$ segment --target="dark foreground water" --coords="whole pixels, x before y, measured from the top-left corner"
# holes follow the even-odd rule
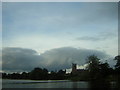
[[[55,80],[41,81],[27,80],[2,80],[2,88],[87,88],[88,86],[88,82],[73,82],[66,80]]]
[[[87,88],[85,89],[89,88],[87,89],[94,88],[101,88],[99,87],[104,88],[106,88],[106,90],[108,89],[109,90],[110,88],[114,88],[115,83],[113,81],[111,84],[107,84],[103,82],[101,84],[99,83],[94,82],[96,83],[93,82],[92,83],[90,82],[86,82],[82,81],[74,82],[67,80],[45,80],[41,81],[29,80],[11,80],[3,79],[2,82],[2,88]]]

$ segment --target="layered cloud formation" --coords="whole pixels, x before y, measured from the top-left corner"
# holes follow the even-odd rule
[[[95,55],[103,61],[108,60],[106,59],[112,58],[104,52],[99,51],[95,50],[86,49],[78,48],[80,49],[69,47],[61,47],[63,48],[58,48],[47,51],[39,55],[35,50],[23,48],[3,48],[2,55],[3,67],[3,71],[29,71],[36,67],[46,68],[50,71],[52,70],[67,69],[71,68],[71,64],[73,63],[77,63],[79,66],[82,65],[86,64],[87,60],[86,62],[87,57],[94,54]],[[111,62],[110,60],[109,62]]]
[[[18,3],[20,2],[3,2],[2,5],[2,41],[2,47],[10,47],[8,48],[3,48],[2,55],[3,71],[29,71],[35,67],[39,67],[46,68],[50,70],[67,69],[71,68],[71,63],[76,63],[80,66],[85,64],[87,56],[94,54],[103,61],[108,60],[111,66],[114,64],[112,59],[116,55],[118,55],[118,14],[118,2],[95,2],[91,3],[79,2],[63,2],[59,3],[55,2],[36,2],[32,3],[26,2]],[[11,47],[20,47],[18,48],[9,48]]]
[[[34,3],[26,2],[21,2],[23,3],[15,2],[6,2],[2,3],[2,30],[3,28],[2,35],[2,45],[5,47],[15,47],[30,48],[36,50],[41,53],[45,52],[46,50],[50,50],[54,48],[67,47],[69,47],[68,46],[77,48],[79,47],[92,49],[104,51],[113,56],[115,56],[118,52],[118,21],[118,3],[116,2],[85,2],[63,2],[59,3],[55,2],[32,2]]]

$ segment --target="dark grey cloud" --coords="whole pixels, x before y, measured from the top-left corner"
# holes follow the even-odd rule
[[[64,69],[67,68],[71,68],[71,63],[77,63],[79,65],[84,65],[86,62],[87,57],[94,54],[94,55],[98,56],[98,58],[104,59],[110,56],[106,54],[106,53],[95,50],[85,49],[81,49],[83,48],[79,49],[70,47],[62,47],[64,48],[59,48],[53,49],[42,54],[41,56],[45,58],[45,60],[49,60],[48,64],[47,66],[52,69],[56,68],[60,69],[60,68]]]
[[[38,66],[38,63],[40,67],[40,63],[37,62],[41,62],[42,65],[42,61],[40,60],[42,60],[40,56],[37,52],[31,49],[19,48],[3,48],[2,53],[2,69],[5,70],[9,70],[13,71],[15,70],[20,71],[25,70],[27,71],[32,69],[36,66]]]
[[[93,41],[103,41],[108,39],[112,39],[118,36],[117,35],[116,33],[108,32],[102,32],[94,36],[87,36],[77,37],[76,40],[80,40]]]
[[[4,48],[3,51],[2,56],[3,66],[3,70],[6,71],[28,71],[34,68],[34,67],[38,67],[47,68],[48,70],[52,70],[67,69],[71,68],[71,64],[73,63],[77,63],[79,65],[84,65],[86,62],[87,57],[94,54],[94,55],[98,56],[98,58],[106,60],[107,59],[111,57],[104,52],[99,51],[95,50],[85,49],[80,48],[80,49],[69,47],[64,47],[62,48],[58,48],[50,50],[45,52],[40,55],[34,50],[22,48]]]

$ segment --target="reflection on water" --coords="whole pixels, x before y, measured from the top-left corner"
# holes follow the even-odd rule
[[[116,84],[115,82],[110,82],[112,83],[103,80],[86,82],[78,81],[80,82],[74,82],[66,80],[60,81],[61,80],[55,81],[56,80],[52,81],[40,81],[26,80],[3,80],[2,84],[3,86],[3,88],[29,88],[27,87],[32,88],[74,88],[71,90],[79,90],[79,88],[86,88],[88,90],[92,90],[94,88],[101,88],[101,90],[113,90],[110,88],[115,88]]]
[[[96,88],[98,89],[105,90],[120,90],[120,85],[119,87],[120,83],[119,82],[119,86],[118,83],[114,81],[115,82],[111,82],[103,80],[99,80],[97,81],[90,81],[89,84],[89,90],[92,90]]]
[[[78,86],[77,82],[74,82],[72,87],[74,88],[78,88]]]
[[[115,86],[117,89],[118,90],[120,90],[120,77],[119,75],[116,83]]]
[[[94,88],[98,88],[104,90],[110,90],[111,86],[110,82],[104,81],[91,81],[89,85],[90,85],[90,90],[92,90]]]
[[[63,81],[59,80],[55,80],[49,81],[51,80],[46,81],[48,80],[44,81],[40,81],[26,80],[3,80],[2,84],[3,86],[3,88],[29,88],[27,87],[32,88],[87,88],[88,86],[88,82],[74,82],[66,80],[61,80]]]

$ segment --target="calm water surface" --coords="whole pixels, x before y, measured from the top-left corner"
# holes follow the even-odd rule
[[[2,82],[2,88],[86,88],[87,90],[91,89],[89,90],[93,90],[90,88],[101,88],[103,90],[112,90],[112,88],[116,88],[116,86],[115,82],[102,82],[104,81],[100,82],[92,82],[94,81],[89,82],[81,81],[75,82],[67,80],[35,80],[37,81],[33,80],[15,80],[3,79]]]
[[[3,79],[2,82],[2,88],[89,88],[88,82],[74,82],[66,80],[51,80],[41,81],[27,80],[11,80]]]

